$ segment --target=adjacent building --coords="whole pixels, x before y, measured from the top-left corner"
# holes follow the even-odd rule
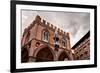
[[[73,52],[74,50],[73,56],[74,60],[89,60],[90,58],[90,30],[86,35],[81,38],[72,48]]]

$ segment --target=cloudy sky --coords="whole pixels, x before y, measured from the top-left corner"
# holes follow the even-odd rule
[[[36,11],[26,10],[22,10],[22,34],[24,30],[24,29],[28,27],[26,26],[29,26],[31,22],[35,19],[36,15],[38,15],[43,19],[44,19],[48,22],[49,22],[54,25],[58,27],[59,28],[60,28],[66,32],[69,32],[70,34],[70,40],[71,38],[70,42],[71,40],[71,46],[75,45],[76,41],[77,42],[89,31],[90,27],[90,14],[88,13],[84,13],[80,12],[82,13],[76,12],[57,12],[43,11]]]

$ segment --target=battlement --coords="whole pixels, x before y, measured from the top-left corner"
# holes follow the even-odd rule
[[[38,14],[35,19],[35,21],[40,22],[41,22],[41,18]]]
[[[25,28],[23,34],[24,37],[25,33],[27,33],[28,29],[27,31],[27,28]]]
[[[45,25],[46,24],[46,20],[43,19],[43,24]]]
[[[64,34],[64,35],[69,37],[69,33],[67,33],[61,29],[59,28],[58,28],[52,24],[48,22],[44,19],[42,19],[38,14],[35,18],[35,20],[29,25],[31,26],[27,26],[29,27],[24,30],[25,33],[26,29],[28,30],[31,29],[34,23],[40,23],[40,25],[43,25],[55,31],[56,30],[59,32],[57,33],[63,34]]]
[[[66,35],[69,40],[71,38],[69,36],[71,35],[68,33],[64,34]]]
[[[48,22],[47,21],[47,26],[50,27],[50,23]]]

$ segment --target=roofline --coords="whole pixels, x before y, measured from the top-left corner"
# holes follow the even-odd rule
[[[87,39],[90,35],[90,30],[85,34],[86,35],[82,37],[71,49],[75,49],[79,44],[85,40],[86,37]]]

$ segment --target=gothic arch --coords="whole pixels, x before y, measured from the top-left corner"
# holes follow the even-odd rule
[[[38,62],[47,61],[54,61],[55,57],[55,53],[54,53],[53,49],[46,45],[41,45],[40,47],[36,48],[36,51],[35,49],[33,56],[37,59],[34,61]]]
[[[58,61],[64,61],[65,59],[69,60],[70,58],[67,52],[65,51],[61,51],[58,55]]]

